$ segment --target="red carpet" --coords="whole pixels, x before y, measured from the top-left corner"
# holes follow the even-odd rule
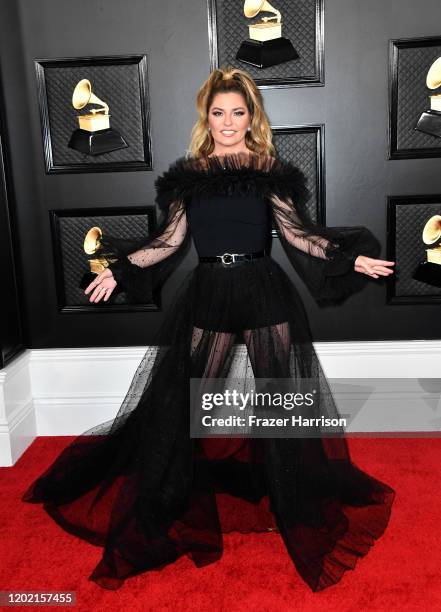
[[[224,553],[220,562],[198,569],[186,556],[159,571],[150,572],[130,578],[119,591],[106,591],[86,579],[100,558],[102,550],[67,534],[50,519],[40,506],[22,503],[19,497],[32,480],[39,475],[72,438],[41,438],[35,441],[13,468],[0,468],[1,488],[0,512],[1,550],[0,590],[76,591],[77,601],[76,610],[185,611],[205,610],[234,612],[239,610],[264,611],[319,610],[337,607],[341,611],[441,610],[441,501],[439,491],[441,480],[441,438],[409,438],[349,439],[353,461],[360,467],[396,489],[396,498],[388,530],[364,559],[360,559],[354,571],[348,571],[338,584],[318,593],[312,593],[298,575],[277,533],[246,534],[234,533],[224,536]],[[54,609],[45,605],[37,609]]]

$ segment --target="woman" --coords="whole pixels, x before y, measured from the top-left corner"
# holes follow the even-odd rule
[[[198,567],[214,561],[222,555],[222,534],[229,531],[274,530],[279,532],[298,571],[314,592],[336,583],[386,530],[395,491],[353,465],[344,436],[296,438],[191,438],[189,431],[189,379],[227,378],[232,370],[233,343],[240,337],[245,342],[255,378],[294,380],[312,379],[321,392],[320,414],[330,418],[339,415],[312,344],[307,316],[297,289],[267,251],[273,223],[289,259],[320,305],[341,303],[373,279],[391,275],[394,262],[377,259],[381,246],[367,228],[326,228],[311,221],[304,206],[309,195],[302,172],[289,162],[276,159],[260,92],[247,72],[235,69],[214,70],[197,94],[199,118],[192,132],[190,156],[176,160],[156,181],[157,202],[164,215],[155,233],[141,242],[111,238],[101,247],[114,261],[84,290],[91,302],[107,301],[118,282],[133,302],[144,288],[158,289],[185,254],[192,234],[200,263],[185,278],[156,336],[157,354],[145,353],[116,418],[79,435],[23,495],[24,501],[44,504],[45,509],[65,530],[104,548],[102,559],[88,578],[105,588],[118,589],[127,577],[170,562],[187,553]]]

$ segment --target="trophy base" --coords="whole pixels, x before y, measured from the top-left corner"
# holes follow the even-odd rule
[[[434,136],[441,137],[441,112],[430,109],[422,113],[415,128],[417,130]]]
[[[87,272],[83,274],[83,275],[78,286],[82,289],[85,290],[92,281],[96,278],[97,274],[91,272]],[[111,296],[123,292],[122,286],[118,283],[117,284],[113,290]],[[91,294],[89,294],[85,297],[90,297]]]
[[[415,270],[412,278],[421,282],[434,286],[441,288],[441,265],[432,263],[425,261],[427,262],[420,263]]]
[[[128,144],[120,134],[112,128],[101,130],[90,132],[86,130],[78,129],[72,133],[68,146],[82,153],[94,156],[129,147]]]
[[[261,68],[265,68],[295,59],[299,59],[299,55],[289,39],[283,37],[263,42],[249,39],[242,42],[236,56],[236,60]]]

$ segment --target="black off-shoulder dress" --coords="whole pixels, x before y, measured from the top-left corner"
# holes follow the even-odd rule
[[[231,373],[234,343],[239,333],[245,342],[254,378],[312,379],[321,393],[320,413],[326,418],[339,415],[313,346],[307,315],[297,289],[269,252],[269,240],[273,226],[292,265],[319,305],[340,304],[372,280],[353,270],[357,254],[378,257],[381,247],[367,227],[324,227],[312,221],[306,207],[308,192],[304,175],[293,163],[263,155],[232,154],[201,159],[179,158],[156,180],[157,198],[163,216],[156,231],[142,242],[113,238],[103,245],[107,254],[111,248],[115,261],[109,266],[130,300],[136,301],[142,287],[159,288],[188,251],[191,235],[199,256],[263,251],[266,256],[228,266],[218,263],[200,262],[184,279],[156,334],[157,353],[145,352],[116,417],[79,435],[23,494],[23,501],[44,504],[44,509],[63,529],[104,549],[101,559],[88,578],[104,588],[118,589],[128,577],[169,563],[186,553],[198,567],[216,561],[222,554],[222,534],[231,531],[279,531],[297,571],[314,592],[338,582],[385,532],[395,494],[391,487],[363,471],[352,462],[344,435],[301,438],[191,438],[189,431],[189,382],[191,378],[227,378]],[[236,502],[235,512],[228,512],[227,500]]]

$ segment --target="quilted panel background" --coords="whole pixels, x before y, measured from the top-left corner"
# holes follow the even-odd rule
[[[317,77],[316,70],[316,2],[312,0],[292,0],[288,2],[275,2],[274,7],[282,13],[282,36],[290,40],[300,57],[281,64],[261,69],[239,61],[235,59],[238,50],[242,42],[249,38],[248,26],[261,21],[262,16],[271,16],[272,13],[262,12],[252,19],[246,18],[243,12],[243,2],[235,0],[217,0],[214,1],[217,25],[214,35],[217,39],[217,67],[226,64],[244,69],[257,79],[266,78],[281,80],[298,77],[305,77],[312,78]]]
[[[58,278],[62,278],[63,286],[60,293],[65,292],[65,306],[73,306],[90,305],[89,298],[78,285],[84,273],[89,271],[88,255],[84,252],[83,245],[85,236],[91,227],[96,226],[100,227],[104,235],[112,235],[122,238],[141,238],[148,235],[153,229],[149,224],[148,214],[91,215],[87,215],[85,210],[85,216],[62,216],[58,218],[59,225],[60,247],[62,255],[62,261],[57,263],[61,272]],[[112,304],[126,304],[126,295],[122,292],[117,294],[112,294]],[[150,304],[153,298],[146,288],[144,303]]]
[[[311,196],[307,204],[308,211],[312,220],[317,221],[319,212],[319,194],[317,190],[317,183],[319,170],[317,166],[317,135],[316,131],[307,132],[297,131],[290,133],[279,133],[274,129],[274,145],[277,151],[278,156],[290,161],[299,167],[305,174],[307,178],[307,183]]]
[[[421,237],[424,226],[428,219],[435,214],[441,214],[441,204],[420,204],[397,204],[395,208],[396,218],[396,251],[394,257],[399,267],[399,273],[395,281],[395,296],[412,296],[441,295],[441,289],[413,279],[412,275],[417,265],[426,260],[426,246]]]
[[[404,149],[415,148],[420,149],[441,147],[441,138],[418,131],[414,129],[422,112],[430,108],[429,91],[426,86],[426,78],[428,70],[435,59],[441,56],[441,46],[400,48],[398,54],[398,68],[397,72],[398,78],[397,105],[397,149]]]
[[[110,162],[146,161],[144,150],[138,64],[115,65],[66,66],[58,67],[48,66],[44,67],[53,161],[54,165],[77,164],[100,164]],[[71,102],[73,91],[79,80],[84,78],[90,79],[93,93],[109,105],[110,127],[121,133],[129,147],[95,156],[84,154],[67,146],[73,131],[79,127],[77,115],[90,113],[90,106],[78,111],[73,107]]]

